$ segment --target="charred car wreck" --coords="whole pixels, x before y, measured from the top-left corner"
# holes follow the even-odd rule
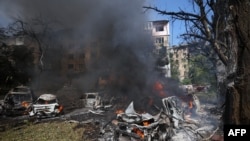
[[[63,114],[63,106],[59,104],[58,100],[56,96],[52,94],[42,94],[29,108],[29,114],[32,118],[32,116],[36,116],[38,118],[54,117],[59,115]]]
[[[34,101],[35,97],[32,90],[29,87],[25,86],[17,86],[9,91],[1,102],[1,106],[2,112],[3,114],[8,116],[19,115],[23,115],[28,114],[27,110],[28,108],[32,103]]]
[[[103,126],[101,131],[103,140],[118,141],[128,140],[135,141],[133,140],[139,141],[143,140],[150,141],[167,141],[165,140],[174,141],[184,140],[187,141],[195,141],[204,139],[209,131],[214,130],[214,126],[207,126],[205,122],[208,122],[203,119],[203,121],[198,121],[194,119],[186,117],[184,109],[182,105],[182,101],[176,96],[170,96],[172,97],[162,98],[162,108],[159,109],[159,113],[155,115],[152,115],[148,113],[139,113],[135,111],[133,102],[131,102],[124,112],[122,110],[118,110],[116,117],[116,119],[112,120],[111,124]],[[200,125],[201,123],[205,125],[202,128]]]
[[[140,114],[135,111],[134,106],[132,101],[130,104],[125,111],[126,112],[118,113],[117,116],[116,122],[117,128],[115,129],[114,138],[115,140],[119,140],[121,138],[145,140],[150,140],[164,141],[170,139],[174,134],[174,128],[178,128],[178,125],[179,121],[183,121],[184,119],[183,115],[183,111],[179,108],[176,101],[176,97],[170,97],[162,100],[164,106],[164,110],[162,110],[156,115],[152,115],[148,113],[144,113]]]

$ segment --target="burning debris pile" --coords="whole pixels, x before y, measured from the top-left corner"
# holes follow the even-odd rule
[[[160,141],[170,140],[173,141],[178,141],[183,140],[188,141],[207,140],[213,136],[213,135],[219,128],[215,129],[215,126],[211,125],[206,120],[199,117],[198,119],[191,118],[190,115],[186,115],[184,110],[178,98],[173,96],[162,99],[163,108],[161,108],[158,114],[154,115],[147,113],[139,113],[135,111],[133,102],[132,101],[124,112],[121,110],[117,111],[116,119],[112,120],[112,124],[106,125],[101,129],[102,138],[98,140],[120,141],[135,140]]]

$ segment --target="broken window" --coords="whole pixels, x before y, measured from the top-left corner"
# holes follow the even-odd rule
[[[164,31],[164,29],[163,25],[157,25],[156,28],[156,32]]]

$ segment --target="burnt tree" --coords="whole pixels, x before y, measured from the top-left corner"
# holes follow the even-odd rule
[[[230,32],[228,30],[228,24],[227,19],[228,11],[226,3],[226,0],[193,0],[189,2],[193,5],[193,11],[185,11],[181,9],[176,12],[161,10],[156,7],[147,6],[143,7],[148,10],[153,10],[159,13],[159,14],[171,16],[174,20],[180,20],[185,22],[186,29],[186,33],[184,33],[180,36],[189,44],[199,43],[202,45],[196,46],[192,46],[192,49],[199,51],[199,54],[205,57],[212,63],[211,72],[214,72],[215,79],[217,80],[218,104],[221,105],[224,103],[226,90],[228,84],[232,80],[228,80],[227,76],[235,73],[236,67],[236,55],[235,57],[236,52],[234,46],[231,46],[230,42],[231,36]]]
[[[250,4],[249,0],[229,0],[230,17],[230,21],[232,24],[231,28],[232,32],[231,33],[233,38],[230,43],[237,48],[237,69],[236,73],[234,77],[234,85],[230,86],[227,93],[226,101],[225,116],[224,114],[225,120],[225,124],[250,124],[250,78],[249,74],[250,70],[250,61],[249,63],[250,57],[250,21],[249,17],[250,11]]]

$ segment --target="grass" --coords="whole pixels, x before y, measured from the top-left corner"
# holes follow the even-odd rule
[[[0,140],[3,141],[79,141],[83,139],[83,136],[84,128],[76,123],[71,123],[63,121],[54,121],[52,122],[40,123],[36,124],[32,123],[27,123],[23,125],[12,128],[5,129],[5,131],[0,132]]]

